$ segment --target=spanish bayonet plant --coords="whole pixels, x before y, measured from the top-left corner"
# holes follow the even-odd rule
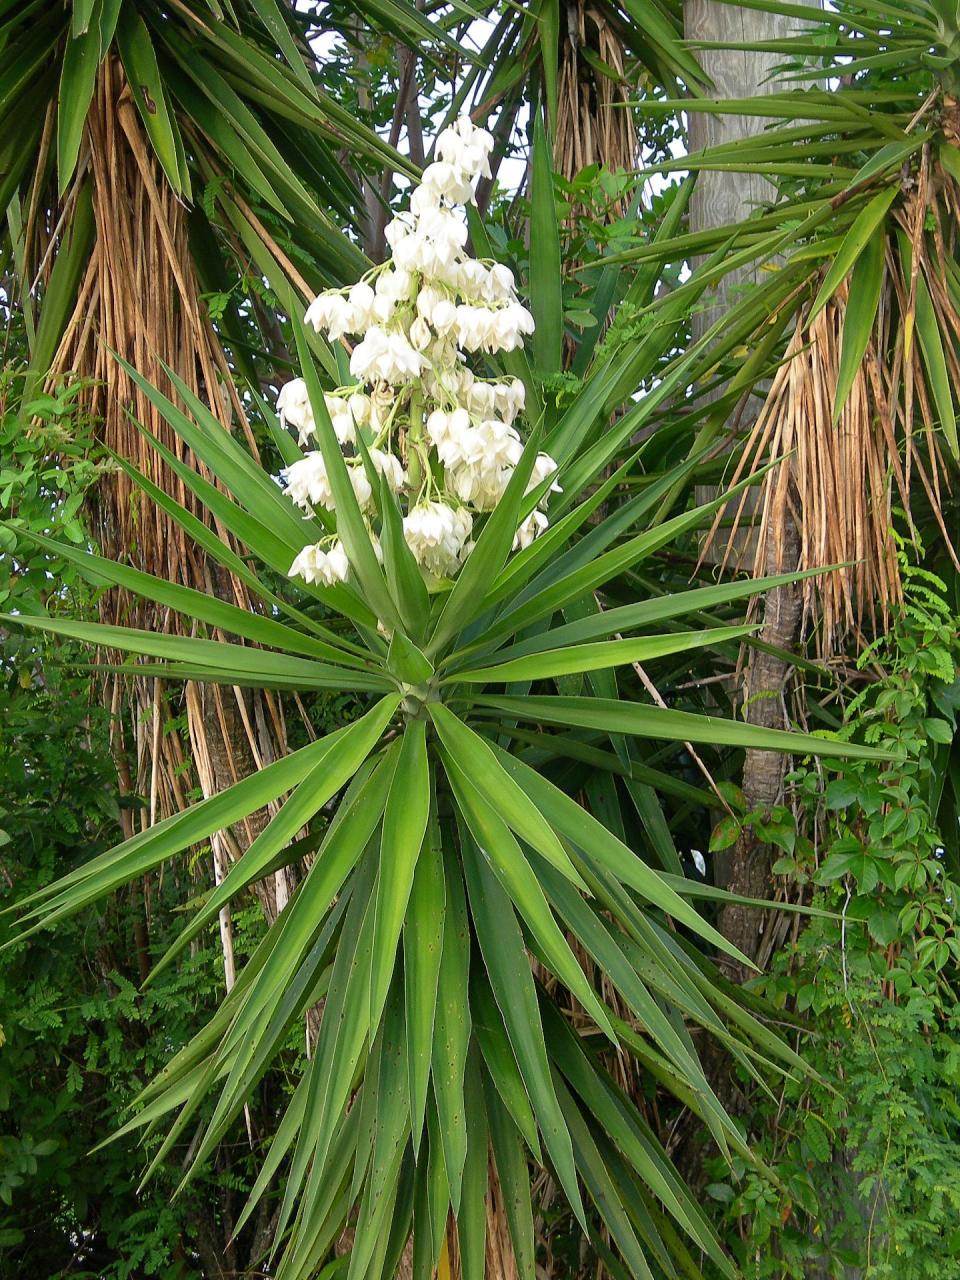
[[[323,1005],[314,1052],[271,1141],[243,1220],[283,1176],[275,1248],[278,1280],[308,1280],[353,1227],[347,1278],[393,1276],[412,1233],[414,1275],[431,1276],[453,1215],[465,1280],[483,1278],[490,1161],[501,1186],[519,1276],[535,1277],[530,1164],[547,1165],[591,1240],[610,1239],[631,1276],[698,1274],[702,1258],[735,1275],[707,1220],[652,1131],[605,1066],[605,1054],[623,1052],[700,1117],[723,1153],[749,1154],[704,1076],[687,1024],[702,1026],[748,1069],[759,1059],[803,1067],[786,1045],[717,983],[705,951],[731,948],[688,901],[699,887],[650,865],[624,837],[550,779],[555,761],[585,751],[628,779],[658,780],[629,746],[635,737],[866,758],[870,749],[619,699],[614,669],[741,639],[748,627],[670,630],[676,618],[715,609],[783,579],[715,585],[616,604],[605,588],[677,536],[703,526],[718,504],[669,516],[685,470],[671,467],[625,498],[610,463],[624,457],[651,406],[696,374],[689,360],[631,403],[672,337],[668,314],[655,344],[596,354],[565,412],[549,413],[521,342],[533,325],[506,266],[466,256],[467,224],[457,210],[485,165],[490,136],[463,120],[437,140],[437,159],[389,232],[394,258],[347,291],[321,294],[306,316],[333,341],[352,334],[351,384],[324,392],[310,346],[332,367],[329,348],[292,316],[303,378],[282,389],[279,408],[310,453],[278,429],[287,488],[263,471],[172,373],[185,412],[129,368],[129,374],[220,484],[214,486],[158,443],[163,460],[249,555],[243,559],[143,474],[133,473],[145,491],[261,602],[258,613],[61,544],[45,544],[90,574],[191,617],[205,633],[186,638],[44,617],[8,619],[140,656],[138,674],[292,691],[354,691],[367,705],[360,717],[98,857],[24,903],[26,928],[48,927],[256,811],[280,803],[274,815],[196,912],[161,969],[244,888],[302,854],[304,828],[316,850],[307,874],[203,1032],[146,1087],[127,1128],[170,1126],[155,1163],[192,1131],[186,1177],[212,1154],[305,1011]],[[558,235],[540,130],[535,158],[532,311],[557,335],[559,281],[549,275]]]

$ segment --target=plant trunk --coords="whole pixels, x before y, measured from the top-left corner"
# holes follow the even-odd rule
[[[731,172],[701,171],[691,199],[689,219],[691,233],[744,221],[756,206],[770,200],[774,188],[761,176]],[[796,19],[736,7],[711,0],[684,0],[685,35],[689,40],[756,42],[781,38],[797,28]],[[771,76],[780,59],[768,53],[721,49],[699,51],[699,61],[713,82],[715,97],[737,99],[761,96],[781,88]],[[745,713],[749,722],[780,727],[783,723],[783,697],[790,664],[754,649],[746,667],[744,686]],[[770,849],[742,839],[729,854],[717,856],[714,868],[715,883],[736,895],[769,899],[772,889]],[[688,136],[690,152],[758,134],[767,123],[763,118],[690,112]],[[788,652],[795,644],[802,601],[790,586],[767,594],[760,604],[763,641]],[[785,758],[768,752],[747,752],[742,785],[751,809],[774,803],[782,786]],[[757,273],[748,266],[724,275],[693,317],[693,339],[698,339],[733,306],[742,290],[757,281]],[[760,954],[770,913],[728,904],[720,911],[718,927],[751,960]],[[701,1060],[707,1077],[724,1107],[734,1115],[744,1111],[744,1099],[726,1049],[711,1037],[701,1046]],[[688,1111],[678,1127],[674,1152],[676,1165],[690,1185],[702,1191],[708,1180],[704,1165],[705,1146],[700,1122]],[[780,529],[768,529],[767,555],[786,560],[798,550],[797,528],[785,503]],[[717,538],[706,555],[718,564],[730,550],[734,562],[754,563],[750,532],[737,535],[737,546],[729,547]],[[745,967],[721,960],[730,977],[742,982],[749,972]],[[707,503],[718,495],[716,487],[700,487],[696,500]],[[752,421],[741,416],[736,427],[747,430]]]
[[[700,173],[690,203],[690,231],[695,232],[745,220],[756,206],[770,200],[774,190],[763,176],[709,171]],[[757,42],[783,38],[798,28],[798,20],[707,0],[687,0],[684,7],[685,33],[690,40]],[[770,75],[783,58],[769,53],[722,49],[700,51],[701,64],[712,79],[717,97],[736,99],[761,96],[783,87]],[[754,649],[745,672],[744,699],[748,721],[779,728],[784,724],[783,693],[790,669],[784,661]],[[715,869],[717,883],[738,895],[769,898],[772,886],[770,851],[748,838],[740,841],[731,855],[718,857]],[[789,651],[796,642],[801,613],[800,594],[791,586],[768,593],[762,602],[763,641]],[[767,123],[763,118],[691,112],[689,123],[689,151],[760,134]],[[782,785],[785,758],[768,752],[747,752],[742,784],[750,810],[775,804]],[[720,930],[752,960],[762,953],[765,912],[728,905],[720,913]],[[694,338],[699,338],[730,308],[740,291],[757,280],[756,272],[747,266],[728,273],[717,285],[712,298],[694,317]],[[796,567],[799,544],[793,517],[785,505],[780,530],[773,530],[767,555],[772,557],[774,544],[781,549],[784,567]],[[722,560],[726,549],[718,539],[711,550],[711,559]],[[709,501],[718,491],[707,487],[697,492],[699,501]],[[749,972],[734,964],[730,975],[741,981]],[[752,561],[748,548],[739,546],[734,553]],[[751,422],[741,419],[739,427],[748,428]]]
[[[752,651],[745,673],[744,712],[747,722],[768,728],[787,729],[789,720],[784,703],[785,687],[793,667],[782,657],[757,649]],[[770,898],[773,882],[771,869],[774,858],[772,847],[759,841],[749,826],[744,829],[731,854],[721,861],[726,887],[739,895],[756,898]],[[764,644],[782,651],[790,651],[797,640],[802,612],[802,592],[798,585],[790,584],[768,591],[763,598],[763,622],[760,638]],[[719,929],[752,962],[766,962],[772,952],[769,943],[770,910],[726,903],[719,914]],[[789,757],[770,751],[748,750],[744,758],[743,787],[749,811],[767,811],[780,800]],[[780,548],[774,548],[774,537],[768,536],[766,552],[767,573],[771,575],[796,569],[801,545],[796,523],[789,510],[782,515]],[[751,970],[727,957],[723,965],[733,979],[741,983],[751,975]]]

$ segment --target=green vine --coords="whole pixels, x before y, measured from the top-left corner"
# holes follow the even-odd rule
[[[960,644],[942,580],[902,560],[906,604],[896,629],[864,652],[858,666],[877,675],[847,704],[844,737],[856,731],[870,742],[896,748],[905,758],[894,767],[852,763],[825,786],[814,764],[788,776],[788,804],[762,814],[746,814],[735,788],[726,798],[733,809],[714,830],[713,848],[730,844],[744,827],[782,852],[774,866],[832,914],[814,919],[775,958],[771,973],[753,984],[787,1017],[815,1020],[816,1034],[796,1033],[818,1081],[788,1081],[777,1097],[758,1095],[749,1121],[757,1149],[776,1179],[743,1165],[729,1178],[710,1185],[738,1260],[750,1280],[849,1276],[851,1266],[862,1280],[945,1280],[960,1276],[960,891],[956,849],[956,816],[942,799],[960,696]]]

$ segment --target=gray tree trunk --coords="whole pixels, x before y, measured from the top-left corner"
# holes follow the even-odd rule
[[[689,40],[754,42],[781,38],[800,26],[796,20],[708,0],[684,0],[685,35]],[[762,176],[706,171],[699,176],[690,207],[690,229],[694,232],[741,221],[773,194],[769,183]],[[779,59],[776,55],[732,50],[703,50],[698,55],[718,98],[753,98],[778,90],[778,82],[769,78]],[[755,651],[747,669],[744,690],[747,720],[770,727],[783,727],[786,719],[784,691],[792,666],[771,655]],[[718,882],[744,896],[769,897],[772,891],[771,850],[747,835],[716,866]],[[762,639],[779,648],[790,650],[796,642],[801,618],[800,592],[790,586],[766,593],[762,607]],[[689,146],[691,151],[760,134],[767,121],[754,116],[711,116],[702,112],[689,114]],[[780,799],[786,759],[771,752],[747,752],[744,769],[744,790],[751,808],[768,808]],[[770,913],[730,905],[721,912],[719,927],[750,958],[769,959],[772,940],[764,936]],[[757,279],[751,268],[741,268],[725,276],[694,320],[694,338],[699,337],[735,303],[743,287]],[[723,1103],[736,1112],[740,1101],[728,1058],[707,1048],[704,1065]],[[693,1133],[685,1134],[677,1158],[695,1180],[702,1173]],[[782,539],[786,561],[799,554],[797,527],[788,513]],[[808,1280],[828,1280],[829,1268],[811,1268]],[[846,1280],[860,1280],[863,1266],[845,1267]],[[738,980],[747,976],[737,968],[730,975]],[[844,1164],[844,1152],[837,1152],[839,1164]],[[778,569],[768,563],[767,573]]]
[[[686,0],[684,7],[685,36],[688,40],[757,42],[782,38],[798,30],[797,20],[711,0]],[[690,231],[707,229],[743,221],[757,205],[769,200],[775,190],[765,177],[731,172],[704,172],[699,176],[690,203]],[[770,76],[784,59],[781,55],[733,50],[702,50],[695,55],[714,85],[710,96],[719,99],[755,98],[781,90],[784,86]],[[701,112],[690,112],[688,126],[689,152],[761,134],[769,122],[762,117],[731,115],[716,116]],[[717,285],[713,299],[695,319],[695,336],[699,336],[726,311],[744,284],[754,282],[757,276],[749,266],[731,272]]]
[[[760,175],[711,171],[700,173],[690,204],[690,230],[697,231],[744,221],[759,204],[769,201],[775,189]],[[778,39],[798,30],[797,20],[709,0],[685,0],[685,34],[689,40],[754,42]],[[771,75],[783,59],[781,55],[727,49],[702,51],[697,55],[714,86],[713,96],[725,99],[755,98],[782,88]],[[746,719],[768,727],[784,726],[783,691],[791,667],[774,657],[756,652],[749,665],[745,685]],[[748,838],[741,840],[732,852],[717,859],[717,881],[738,894],[766,898],[771,888],[771,850]],[[688,129],[690,152],[760,134],[768,122],[761,117],[690,112]],[[795,641],[800,619],[800,594],[791,586],[768,593],[762,605],[763,640],[787,650]],[[768,807],[778,800],[783,778],[783,758],[764,752],[747,752],[744,773],[744,789],[750,808]],[[737,301],[743,288],[756,281],[756,273],[748,266],[729,272],[705,299],[705,307],[694,317],[694,338],[699,338]],[[752,960],[763,953],[766,913],[730,905],[721,912],[720,929]],[[797,545],[796,529],[784,529],[783,546]],[[716,495],[714,489],[698,494],[703,502]],[[739,980],[746,975],[737,967],[730,975]]]

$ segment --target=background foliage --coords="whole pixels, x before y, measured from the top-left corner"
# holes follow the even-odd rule
[[[759,1097],[750,1120],[780,1185],[741,1166],[741,1184],[721,1180],[707,1190],[726,1209],[746,1275],[804,1277],[817,1267],[830,1276],[852,1265],[875,1277],[957,1275],[956,1181],[960,1138],[954,1101],[959,1060],[957,1036],[960,905],[955,810],[942,785],[955,734],[960,678],[954,605],[942,580],[905,562],[906,608],[894,630],[863,653],[845,715],[849,724],[865,719],[871,740],[896,742],[907,758],[893,770],[858,762],[825,787],[818,771],[798,770],[788,777],[792,806],[781,813],[783,855],[774,870],[813,890],[813,900],[836,914],[812,921],[777,957],[772,971],[754,985],[812,1034],[804,1037],[805,1057],[821,1079],[813,1085],[790,1084],[773,1099]]]
[[[957,808],[957,572],[945,548],[957,501],[947,482],[934,498],[914,477],[907,499],[938,579],[919,571],[917,541],[898,544],[903,591],[874,645],[824,668],[816,630],[792,694],[794,720],[906,751],[906,766],[849,765],[827,785],[816,767],[798,768],[773,812],[745,813],[738,754],[570,732],[551,775],[667,871],[697,874],[695,856],[706,855],[708,889],[721,851],[745,834],[775,847],[778,894],[837,913],[786,929],[768,974],[747,986],[766,1025],[783,1028],[820,1079],[767,1077],[773,1102],[746,1072],[738,1078],[741,1124],[765,1164],[688,1161],[725,1242],[747,1276],[949,1276],[957,1273]],[[715,281],[737,260],[777,260],[723,321],[711,358],[686,369],[641,425],[655,438],[624,476],[623,495],[639,494],[719,436],[744,390],[774,375],[798,308],[842,300],[840,260],[862,290],[879,256],[887,268],[873,313],[844,319],[843,342],[899,372],[911,357],[898,316],[911,312],[913,230],[934,307],[916,311],[915,382],[928,387],[922,430],[938,439],[949,479],[956,359],[955,204],[941,197],[955,175],[951,16],[928,5],[842,6],[777,50],[814,88],[792,88],[766,110],[783,118],[755,150],[702,157],[692,168],[729,164],[773,178],[771,201],[743,226],[690,235],[684,186],[653,193],[599,161],[577,169],[554,155],[554,222],[561,225],[567,270],[559,300],[565,328],[563,365],[540,371],[549,413],[557,420],[577,401],[591,359],[635,360],[645,391],[672,375]],[[215,927],[141,993],[144,961],[160,957],[182,926],[176,908],[206,890],[208,849],[9,953],[0,961],[0,1103],[0,1274],[203,1277],[260,1274],[272,1209],[231,1246],[233,1224],[302,1065],[302,1033],[292,1035],[215,1158],[171,1205],[188,1142],[178,1143],[144,1192],[136,1192],[145,1152],[128,1137],[89,1156],[150,1076],[201,1028],[222,998],[223,966]],[[281,19],[298,46],[314,24],[334,40],[312,85],[323,102],[351,117],[351,138],[325,134],[315,102],[304,133],[289,113],[299,71],[273,54],[272,5],[240,6],[241,46],[208,45],[197,16],[220,32],[217,6],[186,5],[192,16],[165,33],[155,5],[127,5],[142,13],[158,49],[157,83],[188,146],[173,186],[193,189],[192,235],[203,299],[244,391],[274,387],[292,369],[290,262],[311,288],[350,277],[365,253],[377,257],[379,166],[410,169],[377,142],[395,123],[413,155],[402,79],[415,64],[426,133],[438,122],[473,38],[457,10],[431,11],[429,37],[412,5],[368,5],[361,29],[342,5],[307,6]],[[25,72],[10,88],[6,118],[52,128],[47,164],[33,167],[19,131],[4,143],[8,298],[16,298],[0,452],[0,506],[25,528],[84,544],[84,497],[113,464],[93,444],[97,427],[76,404],[77,388],[31,386],[27,408],[17,403],[25,366],[41,376],[59,317],[49,274],[33,296],[23,286],[21,229],[34,200],[54,208],[69,179],[70,126],[46,115],[82,22],[51,10],[34,32],[15,5],[7,50]],[[7,901],[43,887],[116,840],[120,814],[144,805],[118,788],[98,681],[66,670],[78,652],[3,632],[0,853]],[[500,114],[502,150],[524,171],[531,102],[556,120],[563,9],[540,3],[524,12],[494,8],[476,82]],[[641,14],[628,6],[606,6],[622,33],[644,158],[665,165],[699,80],[676,7],[663,5],[648,37]],[[66,562],[4,532],[0,576],[3,610],[95,616],[96,596]],[[251,136],[236,107],[228,146],[214,146],[211,107],[197,100],[170,50],[179,40],[237,84],[265,50],[248,107],[282,153],[267,181],[250,182]],[[598,1218],[588,1241],[548,1177],[536,1185],[538,1261],[554,1274],[627,1274]],[[657,692],[676,709],[731,711],[734,644],[654,670]],[[692,532],[607,586],[611,607],[710,582]],[[494,251],[529,279],[531,201],[507,179],[481,199]],[[646,1070],[622,1080],[661,1139],[674,1150],[683,1110]],[[677,510],[693,503],[692,485],[731,477],[738,450],[678,479]],[[249,897],[233,914],[239,961],[262,937],[262,913]],[[315,694],[307,716],[323,730],[354,716],[358,704]],[[901,459],[908,455],[898,372],[888,414]],[[626,700],[648,699],[648,672],[625,671],[618,690]],[[268,418],[253,416],[269,469],[280,461]],[[906,205],[927,162],[934,164],[927,205]],[[692,404],[693,380],[724,393],[713,410]],[[539,727],[517,727],[515,740],[535,755],[545,747]],[[739,605],[701,612],[703,627],[740,620]],[[46,274],[55,260],[41,237],[32,266]],[[845,76],[838,92],[817,93],[825,71]],[[689,279],[691,257],[713,253],[705,274]],[[286,212],[291,173],[306,190]],[[583,677],[568,676],[564,695],[589,691]],[[187,735],[175,704],[165,732]],[[721,810],[699,764],[720,784]],[[236,214],[240,194],[258,222]],[[594,73],[610,70],[589,46]],[[716,814],[710,853],[706,807]]]

